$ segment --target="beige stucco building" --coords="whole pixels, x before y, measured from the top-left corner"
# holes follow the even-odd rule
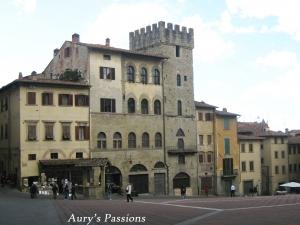
[[[289,181],[292,182],[300,182],[300,135],[298,134],[299,135],[289,133],[288,142],[288,158],[289,170]]]

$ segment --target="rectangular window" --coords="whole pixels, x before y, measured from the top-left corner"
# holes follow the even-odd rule
[[[87,95],[75,95],[75,106],[89,106],[89,96]]]
[[[284,158],[285,158],[285,151],[281,151],[281,157]]]
[[[297,164],[294,164],[294,171],[296,174],[297,170]]]
[[[180,46],[176,45],[176,57],[180,57]]]
[[[105,60],[111,60],[111,55],[105,54],[103,56],[104,61]]]
[[[289,173],[293,172],[292,171],[292,164],[289,164]]]
[[[42,93],[42,105],[53,105],[53,93]]]
[[[249,170],[253,172],[254,170],[254,163],[255,162],[251,161],[249,163]]]
[[[78,159],[82,159],[83,157],[83,152],[76,152],[76,158]]]
[[[28,159],[29,161],[34,160],[36,160],[36,154],[28,154]]]
[[[279,158],[278,157],[278,152],[276,151],[275,150],[274,155],[275,159]]]
[[[71,48],[70,47],[66,47],[64,50],[64,55],[65,59],[66,57],[70,57],[71,52]]]
[[[212,121],[212,114],[210,113],[206,113],[205,116],[205,120],[208,121]]]
[[[204,163],[204,154],[200,153],[199,156],[199,163]]]
[[[27,92],[27,104],[30,105],[36,105],[36,93],[34,92]]]
[[[275,136],[274,141],[274,143],[277,144],[277,138]]]
[[[283,164],[282,169],[282,174],[286,174],[286,168]]]
[[[281,137],[281,144],[284,144],[284,139],[285,138]]]
[[[178,164],[185,164],[185,155],[183,154],[179,154],[178,157]]]
[[[73,95],[71,94],[59,94],[59,105],[62,106],[73,106]]]
[[[33,141],[37,140],[36,129],[36,124],[29,124],[27,128],[28,130],[28,136],[27,134],[28,141]]]
[[[290,145],[288,149],[288,154],[291,155],[292,151],[292,147]]]
[[[8,124],[5,124],[4,131],[4,139],[8,139]]]
[[[233,175],[233,159],[231,158],[224,158],[223,161],[223,175]]]
[[[53,131],[54,125],[53,123],[46,123],[45,126],[45,140],[54,140],[54,135]]]
[[[105,67],[100,67],[100,79],[116,80],[115,79],[115,68]]]
[[[277,166],[275,166],[275,174],[279,174],[279,167]]]
[[[230,139],[228,138],[224,138],[224,145],[225,155],[230,155]]]
[[[295,156],[296,152],[296,146],[293,146],[293,153]]]
[[[3,140],[4,136],[4,128],[2,124],[1,126],[1,130],[0,139]]]
[[[199,135],[199,144],[202,145],[203,145],[203,135]]]
[[[75,128],[75,132],[76,140],[82,141],[85,140],[89,140],[89,127],[87,126],[76,126]]]
[[[184,81],[187,81],[187,76],[184,76]]]
[[[199,111],[198,115],[198,119],[199,121],[203,121],[203,113],[200,113]]]
[[[100,101],[100,111],[103,112],[113,112],[117,111],[115,109],[115,99],[113,99],[101,98]]]
[[[299,155],[300,153],[300,146],[297,146],[297,149]]]
[[[229,130],[229,122],[230,122],[229,118],[224,118],[224,128],[225,130]]]
[[[207,144],[210,145],[212,144],[212,135],[207,135]]]
[[[244,153],[245,151],[245,144],[241,144],[241,152]]]
[[[213,154],[209,153],[207,155],[207,163],[211,163],[212,161],[212,155]]]
[[[69,123],[62,123],[62,140],[71,140],[71,128],[70,130],[71,124]]]
[[[241,164],[242,170],[242,172],[246,172],[246,162],[244,160]]]
[[[249,153],[253,153],[253,144],[249,144]]]
[[[58,153],[51,153],[50,156],[51,159],[58,159]]]

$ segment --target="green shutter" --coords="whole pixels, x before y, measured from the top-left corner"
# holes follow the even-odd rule
[[[224,145],[225,155],[230,155],[230,139],[229,138],[225,138],[224,141]]]

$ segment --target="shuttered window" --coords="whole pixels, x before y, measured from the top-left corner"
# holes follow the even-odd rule
[[[36,124],[29,124],[28,127],[28,133],[27,138],[28,136],[28,141],[32,141],[37,140],[36,129]]]
[[[53,123],[46,123],[45,126],[45,140],[54,140],[54,135],[53,131],[54,125]]]
[[[82,141],[85,140],[89,140],[89,127],[87,126],[76,126],[75,129],[75,136],[76,140]]]
[[[115,101],[115,99],[101,98],[100,101],[100,111],[103,112],[116,112]]]
[[[75,106],[89,106],[89,96],[87,95],[75,95]]]
[[[104,79],[115,80],[115,68],[105,67],[100,67],[100,79]]]
[[[27,104],[30,105],[36,105],[36,93],[34,92],[27,92]]]
[[[230,155],[230,139],[229,138],[225,138],[224,141],[224,151],[225,155]]]
[[[63,123],[62,126],[62,140],[71,140],[70,125],[72,124],[68,123]]]
[[[71,94],[59,94],[59,105],[62,106],[73,106],[73,95]]]
[[[53,105],[53,93],[42,93],[42,105]]]

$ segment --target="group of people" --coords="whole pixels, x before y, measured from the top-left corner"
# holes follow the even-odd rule
[[[72,200],[77,199],[76,192],[76,185],[66,179],[65,178],[65,182],[64,180],[62,187],[63,185],[63,190],[64,198],[66,199],[70,199]],[[54,196],[54,192],[52,188],[53,194]],[[57,187],[57,189],[56,192],[58,189]],[[57,191],[56,194],[57,196]]]

